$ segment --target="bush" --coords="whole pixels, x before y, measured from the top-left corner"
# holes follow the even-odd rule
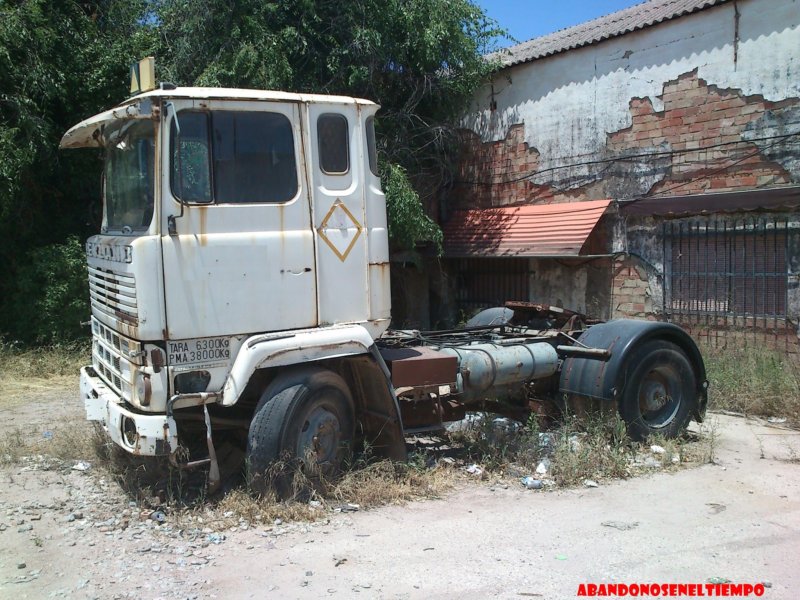
[[[382,165],[382,186],[386,196],[389,238],[398,248],[406,250],[413,250],[417,243],[428,242],[433,242],[436,247],[437,254],[441,254],[443,234],[438,225],[426,214],[419,197],[409,181],[406,171],[400,166],[389,163]]]
[[[5,317],[5,333],[13,339],[32,344],[55,344],[67,342],[86,336],[86,331],[81,329],[80,323],[88,319],[90,313],[88,293],[86,259],[83,247],[77,237],[71,237],[64,243],[41,247],[30,251],[17,270],[16,289],[9,300]]]

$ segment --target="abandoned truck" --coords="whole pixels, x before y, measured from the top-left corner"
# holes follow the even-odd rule
[[[441,429],[445,422],[462,418],[467,406],[491,406],[520,415],[537,407],[586,399],[614,406],[636,440],[656,431],[674,437],[693,419],[703,419],[707,400],[705,366],[696,345],[682,329],[668,323],[628,320],[599,323],[562,309],[517,302],[485,312],[463,329],[436,332],[390,331],[389,259],[386,208],[378,174],[374,133],[375,103],[355,98],[237,89],[184,88],[163,84],[76,125],[63,136],[61,148],[97,147],[104,151],[102,228],[86,242],[91,304],[92,364],[81,369],[80,392],[89,420],[99,422],[113,442],[133,455],[168,456],[179,467],[207,467],[210,487],[219,484],[219,440],[236,447],[257,481],[280,456],[294,457],[298,465],[334,474],[349,450],[360,443],[391,459],[404,460],[408,433]]]

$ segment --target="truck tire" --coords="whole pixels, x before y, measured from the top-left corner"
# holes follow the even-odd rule
[[[272,490],[281,498],[291,497],[296,473],[302,472],[307,482],[316,487],[336,477],[350,452],[354,429],[354,413],[352,396],[346,382],[337,374],[321,368],[306,368],[268,386],[260,399],[249,429],[247,449],[250,489],[260,495]]]
[[[661,434],[668,438],[676,437],[683,431],[688,423],[696,392],[695,374],[685,352],[678,346],[665,340],[652,340],[639,347],[627,368],[619,408],[619,412],[627,427],[629,437],[635,441],[643,441],[653,434]]]

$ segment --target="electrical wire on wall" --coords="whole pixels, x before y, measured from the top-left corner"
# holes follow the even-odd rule
[[[457,180],[456,184],[491,187],[521,182],[555,171],[602,165],[608,166],[599,173],[587,174],[581,177],[589,182],[597,181],[606,177],[614,166],[642,159],[653,159],[663,157],[673,158],[689,154],[699,155],[710,150],[746,144],[750,146],[756,142],[772,142],[714,170],[704,173],[700,176],[671,186],[649,197],[658,197],[686,186],[707,180],[714,176],[782,144],[800,142],[800,131],[778,136],[769,136],[714,144],[697,148],[641,153],[605,159],[600,159],[559,165],[509,178],[491,181]],[[709,160],[684,161],[677,164],[681,166],[707,165]],[[558,193],[577,186],[574,178],[569,184],[555,189],[550,185],[551,190]],[[627,204],[645,199],[641,196],[622,198],[616,200]],[[570,213],[579,211],[569,210]]]

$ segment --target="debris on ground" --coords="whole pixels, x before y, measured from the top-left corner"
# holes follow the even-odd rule
[[[542,481],[531,476],[527,476],[520,479],[521,482],[524,487],[528,489],[542,489],[543,485]]]
[[[464,468],[466,472],[472,475],[479,476],[483,474],[483,469],[479,466],[478,465],[474,463]]]
[[[149,515],[149,519],[158,523],[164,523],[166,520],[166,514],[162,511],[154,511]]]
[[[605,521],[600,524],[603,526],[613,528],[622,531],[629,531],[639,526],[639,522],[633,522],[611,521]]]

